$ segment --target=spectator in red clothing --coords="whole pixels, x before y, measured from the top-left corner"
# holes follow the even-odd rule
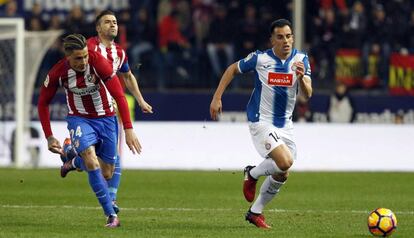
[[[163,91],[168,77],[172,77],[171,80],[181,79],[185,80],[189,78],[189,62],[191,59],[191,45],[188,40],[180,31],[179,25],[177,17],[177,13],[174,9],[171,13],[160,20],[158,28],[158,40],[160,52],[156,65],[158,68],[158,88]]]
[[[177,12],[176,11],[172,11],[170,15],[168,15],[162,19],[159,25],[159,46],[162,52],[165,52],[172,49],[173,48],[189,48],[190,46],[187,39],[182,35],[180,31],[178,22],[176,18],[177,14]]]
[[[326,10],[334,8],[334,4],[340,12],[345,12],[348,10],[347,7],[346,0],[320,0],[319,2],[321,9]]]

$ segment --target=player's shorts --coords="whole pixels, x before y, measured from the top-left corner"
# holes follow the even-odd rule
[[[258,152],[262,157],[267,158],[269,153],[277,147],[281,145],[281,144],[285,144],[290,150],[292,154],[293,160],[296,160],[296,145],[293,139],[293,127],[287,128],[277,128],[272,124],[265,122],[249,122],[249,128],[253,142],[254,146]]]
[[[116,159],[117,151],[117,141],[118,125],[117,120],[115,116],[99,118],[87,118],[76,116],[67,116],[68,129],[71,137],[72,143],[79,154],[89,147],[95,144],[95,150],[98,157],[102,159],[105,163],[114,164]]]

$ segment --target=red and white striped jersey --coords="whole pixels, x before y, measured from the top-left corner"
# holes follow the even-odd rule
[[[104,44],[101,43],[98,36],[88,38],[87,43],[88,49],[94,51],[98,52],[109,61],[110,65],[111,64],[114,71],[117,72],[125,73],[129,71],[128,60],[128,58],[125,52],[117,43],[113,42],[110,47],[107,48]]]
[[[52,88],[63,87],[65,91],[68,108],[68,114],[93,118],[105,116],[111,116],[115,114],[111,96],[104,82],[112,78],[115,74],[115,72],[108,63],[101,63],[106,61],[98,52],[89,51],[89,58],[87,67],[85,72],[77,72],[70,67],[66,58],[61,60],[50,70],[44,83],[44,88]]]

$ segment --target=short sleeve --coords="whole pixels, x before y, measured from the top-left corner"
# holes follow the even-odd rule
[[[127,60],[125,60],[118,71],[121,73],[126,73],[130,71],[130,69],[129,64]]]
[[[305,68],[305,75],[306,75],[310,77],[311,77],[311,69],[308,56],[306,54],[303,60],[303,61]]]
[[[251,53],[246,57],[243,59],[239,60],[238,64],[238,68],[241,73],[245,73],[254,70],[257,64],[258,53],[257,51]]]

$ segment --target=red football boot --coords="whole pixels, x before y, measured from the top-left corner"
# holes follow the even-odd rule
[[[255,196],[257,179],[255,179],[250,175],[249,171],[255,167],[256,166],[246,166],[244,170],[244,177],[245,175],[243,186],[243,193],[245,198],[248,202],[252,202],[254,200]]]
[[[267,225],[265,221],[265,217],[261,214],[257,214],[253,213],[250,210],[246,213],[245,218],[246,220],[250,222],[250,223],[255,225],[256,227],[266,229],[271,229],[271,226]]]

